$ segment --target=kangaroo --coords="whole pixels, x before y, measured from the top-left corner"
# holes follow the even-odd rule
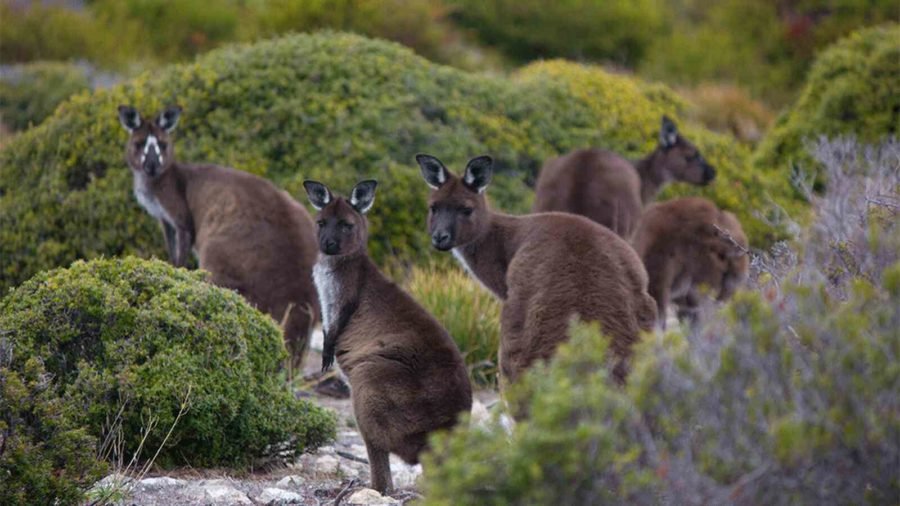
[[[382,274],[367,254],[368,225],[365,216],[374,203],[376,181],[368,180],[359,183],[352,189],[349,199],[333,195],[325,185],[314,181],[303,182],[310,201],[317,211],[319,257],[314,269],[314,279],[322,304],[324,339],[323,370],[327,370],[336,358],[341,369],[349,379],[353,407],[358,427],[367,449],[372,488],[384,493],[393,488],[388,453],[394,453],[410,464],[416,464],[431,432],[454,427],[459,415],[471,409],[472,397],[471,386],[461,354],[451,336],[431,315],[406,293]]]
[[[703,157],[697,148],[679,134],[676,124],[669,117],[663,116],[658,147],[650,154],[634,163],[610,151],[599,149],[579,149],[546,162],[540,172],[536,186],[536,195],[533,212],[559,211],[582,215],[611,229],[626,240],[630,238],[641,215],[643,206],[651,202],[666,183],[673,180],[687,182],[697,185],[706,185],[715,179],[716,171]]]
[[[219,166],[186,164],[176,161],[172,136],[181,115],[181,107],[169,106],[152,120],[142,117],[134,107],[119,106],[119,121],[131,134],[126,149],[126,158],[133,175],[133,190],[138,203],[151,215],[160,221],[170,262],[177,267],[186,267],[192,249],[199,260],[199,267],[209,272],[212,284],[235,290],[258,308],[283,324],[286,343],[291,356],[289,373],[301,367],[311,328],[318,316],[318,304],[311,274],[316,255],[316,246],[312,219],[306,209],[269,181],[247,173]]]
[[[569,321],[576,315],[586,321],[599,321],[605,333],[612,338],[611,349],[617,358],[613,373],[617,380],[624,381],[632,344],[637,341],[641,330],[650,330],[655,323],[656,307],[647,290],[648,278],[640,259],[627,243],[608,229],[580,216],[563,213],[541,213],[523,216],[513,216],[493,211],[488,207],[484,193],[492,177],[492,159],[486,155],[469,160],[462,179],[453,174],[435,157],[421,154],[416,157],[425,180],[432,189],[429,199],[428,228],[433,246],[440,251],[451,251],[467,271],[503,302],[501,313],[500,369],[504,379],[514,383],[535,360],[550,358],[559,344],[567,339]]]
[[[643,260],[649,276],[649,291],[657,303],[660,324],[665,328],[665,318],[668,302],[676,304],[679,319],[695,322],[698,308],[703,292],[702,285],[720,301],[727,300],[747,277],[749,267],[747,239],[737,218],[731,213],[719,210],[712,201],[697,197],[687,197],[654,204],[646,208],[634,236],[634,247]]]

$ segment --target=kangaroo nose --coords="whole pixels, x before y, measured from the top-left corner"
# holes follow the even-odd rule
[[[708,183],[714,180],[716,176],[716,172],[715,168],[708,164],[704,164],[703,173],[704,183]]]
[[[446,231],[438,231],[433,233],[432,238],[432,243],[434,247],[440,250],[447,250],[451,248],[451,243],[452,241],[450,233]]]
[[[332,239],[327,239],[324,243],[324,252],[327,254],[336,254],[338,249],[338,245],[336,240]]]

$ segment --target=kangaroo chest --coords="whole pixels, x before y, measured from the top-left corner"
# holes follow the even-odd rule
[[[314,265],[313,272],[313,279],[318,295],[320,302],[323,332],[327,334],[332,330],[337,321],[340,308],[340,300],[341,286],[340,281],[334,270],[329,266],[320,260]]]
[[[159,200],[147,186],[142,177],[135,176],[133,192],[140,206],[146,210],[153,217],[174,226],[174,222]]]

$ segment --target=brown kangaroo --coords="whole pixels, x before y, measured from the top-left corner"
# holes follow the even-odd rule
[[[152,120],[142,117],[133,107],[119,106],[119,119],[131,135],[126,148],[126,158],[133,175],[135,197],[141,206],[161,223],[170,262],[178,267],[186,266],[192,248],[199,261],[199,267],[209,272],[211,283],[235,290],[255,306],[283,324],[286,343],[291,356],[291,372],[301,366],[311,328],[318,314],[318,304],[311,274],[317,253],[312,219],[305,208],[267,180],[247,173],[219,166],[186,164],[176,161],[171,135],[179,120],[181,107],[170,106]]]
[[[437,158],[421,154],[416,157],[426,181],[432,189],[429,200],[428,226],[433,246],[442,251],[452,250],[454,255],[472,275],[503,301],[501,320],[500,368],[505,379],[513,383],[535,360],[550,358],[559,344],[567,339],[569,322],[575,314],[585,321],[599,321],[612,340],[611,347],[618,360],[613,372],[618,381],[624,380],[632,344],[639,339],[640,331],[652,329],[656,316],[655,304],[647,291],[648,278],[640,259],[627,243],[608,229],[579,216],[562,213],[542,213],[523,216],[512,216],[492,211],[487,204],[484,192],[492,177],[492,159],[482,155],[469,161],[462,179],[449,172]]]
[[[715,179],[715,169],[707,163],[696,147],[680,135],[674,122],[663,115],[659,146],[649,155],[634,163],[610,151],[599,149],[580,149],[547,161],[541,169],[536,186],[536,195],[533,212],[559,211],[582,215],[609,228],[625,239],[629,239],[640,218],[643,206],[651,202],[666,183],[673,180],[705,185]]]
[[[643,260],[649,276],[649,292],[656,299],[660,323],[664,328],[667,305],[670,301],[676,305],[679,319],[695,322],[698,308],[704,292],[703,286],[720,301],[730,298],[736,289],[747,277],[749,266],[747,239],[737,218],[731,213],[719,210],[714,203],[700,197],[686,197],[648,206],[635,233],[633,243],[636,250]]]
[[[388,453],[394,453],[410,464],[416,464],[431,432],[454,427],[460,414],[471,409],[472,399],[471,387],[462,357],[453,339],[435,319],[406,293],[382,274],[367,254],[368,225],[364,214],[373,206],[376,182],[370,180],[357,183],[347,199],[333,195],[325,185],[312,181],[303,182],[311,203],[319,211],[316,217],[318,230],[319,257],[314,269],[314,279],[322,304],[324,339],[323,370],[331,366],[336,355],[340,367],[350,380],[353,407],[358,427],[367,449],[373,488],[383,493],[393,488]]]

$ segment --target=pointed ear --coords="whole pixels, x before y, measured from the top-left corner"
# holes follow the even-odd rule
[[[676,124],[669,117],[664,115],[662,118],[660,133],[660,145],[664,148],[669,148],[675,145],[677,141],[678,131]]]
[[[305,180],[303,185],[307,192],[309,200],[315,209],[320,210],[329,204],[334,199],[330,191],[324,184],[310,180]]]
[[[493,169],[493,162],[491,157],[485,155],[474,158],[469,161],[466,167],[463,182],[467,187],[478,193],[482,193],[491,181]]]
[[[170,134],[174,130],[178,123],[182,111],[182,107],[177,105],[170,105],[159,114],[156,120],[156,124],[163,130]]]
[[[130,132],[132,132],[141,126],[141,119],[137,110],[133,106],[120,105],[118,108],[118,114],[120,122],[124,128]]]
[[[356,210],[362,214],[367,213],[371,208],[374,202],[377,183],[375,180],[367,180],[360,182],[352,189],[350,197],[350,203]]]
[[[424,154],[417,154],[415,158],[421,169],[422,175],[428,185],[433,189],[437,189],[445,183],[449,178],[448,171],[439,159],[430,155]]]

